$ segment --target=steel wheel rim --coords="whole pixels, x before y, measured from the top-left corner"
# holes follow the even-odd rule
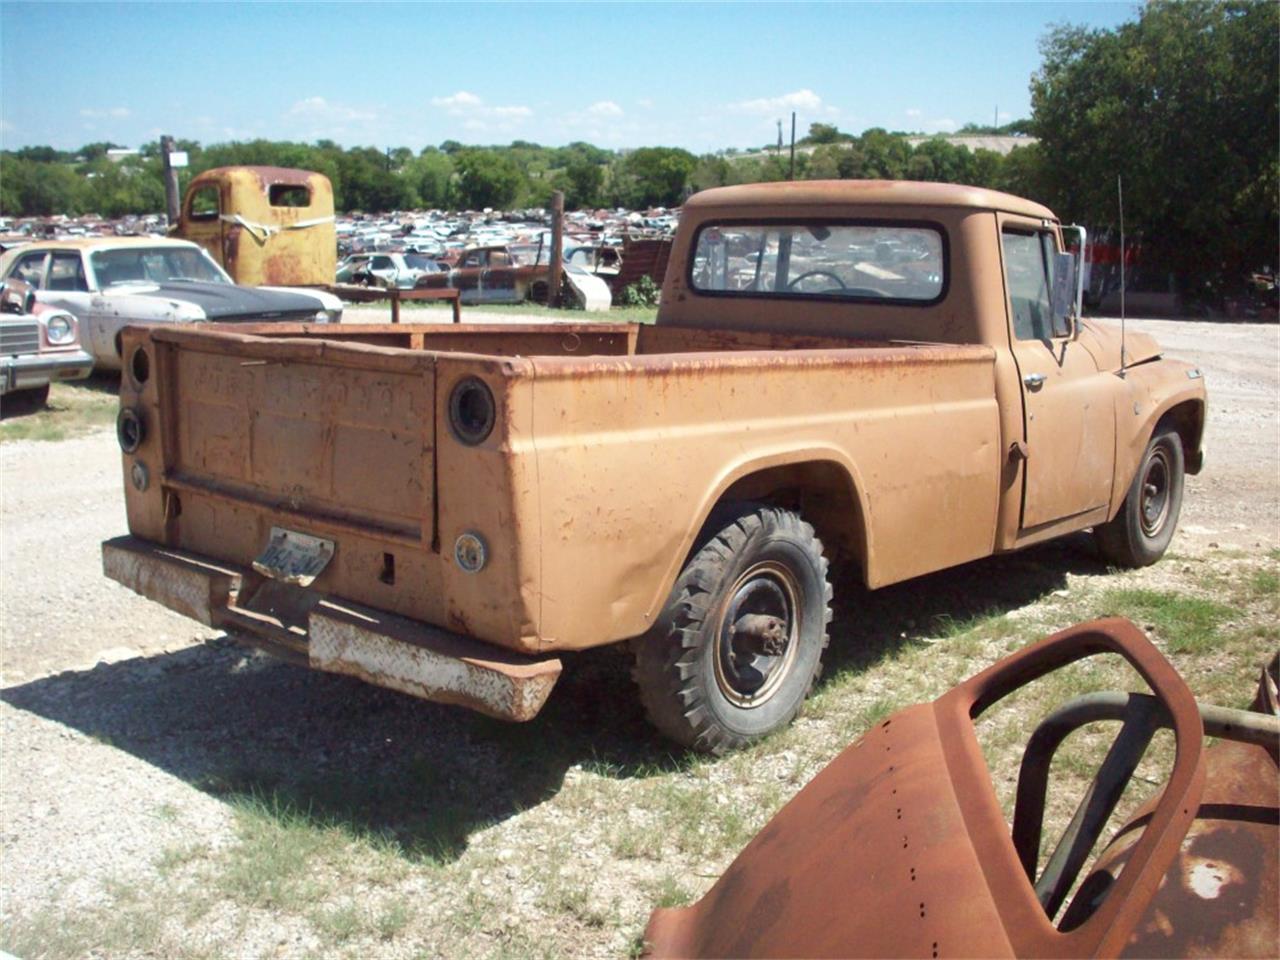
[[[719,610],[713,656],[716,685],[726,700],[738,707],[750,709],[761,706],[775,695],[787,676],[797,655],[801,623],[800,588],[795,576],[784,565],[771,561],[763,561],[752,566],[739,577],[727,592]],[[768,637],[757,630],[743,628],[744,618],[752,616],[775,620]]]
[[[1170,478],[1171,474],[1168,455],[1163,448],[1156,448],[1148,462],[1141,481],[1140,520],[1143,533],[1149,537],[1154,537],[1161,531],[1168,517],[1170,506]]]

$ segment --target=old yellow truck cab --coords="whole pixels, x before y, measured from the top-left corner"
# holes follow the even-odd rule
[[[332,284],[336,268],[336,243],[333,190],[329,179],[320,173],[259,165],[214,168],[200,173],[192,180],[183,199],[179,220],[170,233],[202,245],[238,284],[254,286],[286,286]]]

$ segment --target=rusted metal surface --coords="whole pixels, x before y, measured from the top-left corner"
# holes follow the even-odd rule
[[[1277,767],[1280,714],[1275,700],[1276,663],[1274,659],[1262,677],[1252,711],[1243,718],[1229,716],[1235,711],[1205,711],[1217,721],[1205,725],[1208,734],[1238,738],[1217,743],[1206,751],[1207,782],[1195,818],[1182,841],[1175,862],[1162,881],[1144,917],[1123,946],[1123,957],[1280,957],[1280,772]],[[1127,861],[1153,806],[1149,804],[1138,811],[1100,855],[1063,921],[1069,924],[1086,911],[1096,897],[1104,896]]]
[[[530,660],[501,655],[498,651],[419,624],[367,611],[363,614],[327,606],[312,613],[310,620],[310,665],[325,671],[345,674],[429,700],[457,704],[505,720],[526,721],[537,715],[562,671],[559,659]]]
[[[295,286],[332,284],[336,268],[336,241],[332,185],[326,176],[311,171],[260,166],[214,168],[197,175],[188,186],[180,217],[172,233],[203,245],[237,283],[252,286]],[[216,211],[210,207],[216,194]]]
[[[762,829],[702,900],[687,908],[654,911],[645,935],[650,955],[675,957],[1096,956],[1276,956],[1277,779],[1273,747],[1225,742],[1204,753],[1199,711],[1184,683],[1132,623],[1109,619],[1067,629],[1007,658],[928,705],[911,706],[878,725],[834,760]],[[1163,792],[1120,831],[1057,928],[1040,902],[1005,824],[973,731],[973,721],[991,704],[1040,676],[1082,657],[1108,651],[1122,654],[1155,691],[1155,715],[1174,730],[1178,753]],[[1236,717],[1214,713],[1217,733],[1231,732]],[[1104,707],[1119,717],[1131,702],[1120,695]]]
[[[300,654],[312,668],[350,676],[428,700],[459,705],[500,719],[522,722],[537,715],[562,672],[559,659],[530,660],[417,622],[293,588],[286,594],[276,583],[206,558],[178,551],[160,549],[130,536],[103,543],[103,573],[138,593],[205,624],[242,632],[238,638],[278,655]]]
[[[998,218],[1046,216],[1041,228],[1060,240],[1047,210],[1006,195],[951,186],[843,183],[772,185],[712,192],[690,203],[681,220],[656,325],[313,325],[124,331],[125,358],[141,349],[153,373],[145,384],[125,374],[120,401],[148,422],[147,438],[122,460],[130,531],[155,543],[246,567],[260,553],[273,526],[335,540],[335,560],[317,577],[316,590],[526,654],[589,647],[645,635],[659,616],[697,535],[718,503],[747,500],[787,506],[815,526],[823,543],[850,554],[869,587],[879,587],[1097,524],[1116,514],[1154,427],[1169,412],[1179,418],[1190,463],[1198,445],[1206,389],[1175,361],[1155,360],[1115,376],[1116,342],[1084,323],[1070,336],[1027,349],[1069,353],[1072,383],[1054,381],[1041,392],[1055,395],[1028,435],[1023,379],[1013,350]],[[717,219],[780,219],[928,221],[947,237],[945,297],[914,306],[773,297],[713,297],[691,285],[692,235]],[[457,428],[454,389],[472,379],[492,398],[483,435],[471,442]],[[488,563],[475,573],[458,565],[455,544],[484,542]],[[1029,468],[1061,457],[1060,444],[1076,479],[1064,486]],[[129,481],[139,463],[156,479],[146,490]]]
[[[416,289],[433,289],[450,288],[458,290],[464,303],[519,303],[531,298],[545,302],[550,295],[551,265],[546,261],[547,252],[534,245],[503,244],[491,246],[467,248],[460,253],[456,265],[446,272],[428,274],[419,279]]]

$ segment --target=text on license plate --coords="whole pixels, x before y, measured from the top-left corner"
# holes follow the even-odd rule
[[[264,575],[280,581],[303,587],[309,586],[324,569],[332,558],[335,549],[333,541],[280,528],[273,527],[266,547],[253,563],[254,569]]]

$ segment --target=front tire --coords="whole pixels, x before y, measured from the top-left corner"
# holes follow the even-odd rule
[[[822,545],[811,527],[791,511],[745,504],[726,513],[713,514],[712,533],[686,565],[654,630],[637,641],[634,675],[649,719],[659,731],[684,746],[718,755],[758,740],[788,725],[796,716],[820,672],[822,654],[827,645],[831,592]]]
[[[1149,443],[1121,509],[1113,520],[1094,529],[1094,537],[1100,551],[1107,560],[1118,566],[1136,568],[1153,564],[1163,556],[1172,539],[1180,512],[1185,478],[1184,454],[1180,436],[1175,430],[1167,428],[1156,433]]]

